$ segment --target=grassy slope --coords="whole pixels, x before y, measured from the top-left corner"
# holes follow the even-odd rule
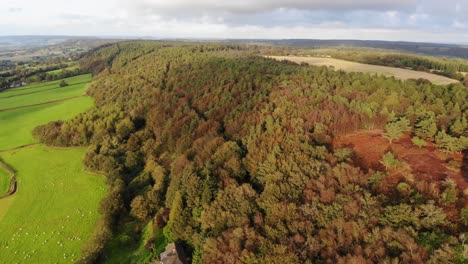
[[[58,80],[54,81],[46,82],[30,84],[20,88],[9,89],[5,91],[0,93],[0,98],[4,98],[8,97],[40,92],[48,90],[55,88],[60,88],[59,84],[62,80]],[[91,77],[88,73],[84,75],[76,76],[64,79],[70,86],[73,85],[81,84],[89,82]],[[0,101],[0,107],[2,104],[0,99]]]
[[[57,89],[43,91],[39,93],[29,94],[8,98],[0,99],[0,110],[5,109],[16,107],[25,106],[47,102],[52,101],[64,99],[76,96],[83,95],[86,82],[82,82],[84,83],[80,83],[64,87]]]
[[[0,263],[69,263],[78,257],[82,246],[89,237],[94,225],[98,218],[98,205],[105,193],[104,177],[83,173],[82,159],[85,149],[66,149],[48,148],[42,145],[37,145],[31,147],[15,150],[0,152],[1,158],[17,172],[18,190],[13,196],[0,200]],[[54,120],[70,118],[92,106],[92,98],[81,97],[64,102],[24,108],[0,113],[0,149],[6,149],[34,142],[31,136],[31,132],[34,127]],[[21,101],[10,102],[20,97],[25,101],[47,102],[48,98],[41,92],[1,100],[0,104],[6,102],[13,106],[25,103]],[[30,86],[21,90],[28,91],[40,90],[52,83],[48,82]],[[76,91],[83,94],[86,83],[81,83]],[[76,78],[82,82],[89,80],[89,75]],[[60,97],[64,95],[59,93],[50,96]],[[60,81],[55,81],[55,86]]]
[[[1,154],[6,163],[17,171],[18,189],[16,194],[4,200],[0,200],[0,243],[2,259],[6,263],[13,263],[20,260],[25,260],[29,263],[41,263],[70,262],[78,257],[82,245],[89,237],[98,216],[98,201],[105,195],[105,188],[104,177],[83,173],[82,157],[85,153],[85,149],[53,149],[40,145]]]
[[[33,128],[39,125],[47,123],[53,120],[63,120],[68,119],[87,109],[91,108],[93,104],[92,98],[87,97],[79,97],[71,100],[53,104],[43,105],[13,110],[4,112],[0,112],[0,122],[2,125],[2,129],[0,129],[0,150],[7,149],[23,145],[38,142],[30,135]]]
[[[0,195],[4,194],[9,189],[10,181],[10,174],[1,167],[0,168]]]
[[[107,257],[104,262],[109,264],[120,263],[127,263],[131,264],[136,263],[150,263],[151,258],[156,255],[158,256],[164,251],[168,241],[167,240],[163,233],[163,230],[156,227],[155,228],[152,220],[144,227],[142,237],[134,247],[129,247],[121,244],[120,242],[128,229],[134,229],[137,227],[133,224],[123,227],[124,230],[120,230],[120,234],[113,238],[107,248],[107,252],[112,252]],[[145,247],[145,243],[150,237],[154,237],[154,244],[159,245],[155,250],[154,254],[150,253]]]

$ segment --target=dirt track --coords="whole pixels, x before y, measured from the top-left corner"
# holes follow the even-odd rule
[[[30,143],[32,144],[28,144],[16,147],[13,148],[0,150],[0,153],[5,152],[7,152],[20,149],[36,145],[41,144],[39,143]]]
[[[7,171],[10,175],[10,186],[8,191],[4,194],[0,195],[0,199],[3,199],[12,195],[16,192],[17,188],[17,186],[16,175],[14,171],[4,163],[1,160],[0,163],[0,167],[1,167]]]
[[[4,112],[18,109],[31,107],[36,106],[51,104],[59,102],[61,102],[77,98],[82,97],[87,95],[78,95],[80,96],[76,96],[63,99],[51,101],[35,104],[22,106],[10,108],[2,109],[0,109],[0,112]]]

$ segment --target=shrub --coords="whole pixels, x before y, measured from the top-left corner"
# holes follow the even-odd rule
[[[425,147],[427,146],[427,142],[424,140],[418,137],[413,137],[412,139],[412,143],[418,147],[421,148],[421,147]]]
[[[70,85],[64,80],[62,80],[59,84],[60,87],[65,87]]]
[[[395,140],[400,138],[403,134],[404,133],[410,131],[411,129],[409,120],[407,118],[403,117],[398,120],[387,124],[385,128],[386,128],[386,131],[384,135],[390,142],[391,143]]]
[[[449,135],[444,131],[440,131],[437,135],[435,141],[436,139],[436,146],[439,148],[443,151],[449,153],[454,153],[461,152],[465,147],[466,149],[466,141],[464,137],[459,138],[453,137]]]
[[[382,163],[387,169],[395,168],[401,165],[401,162],[397,159],[394,156],[391,152],[388,152],[383,156]]]
[[[353,150],[350,148],[337,148],[339,149],[335,149],[334,155],[338,162],[345,162],[349,161],[352,158],[353,154]]]

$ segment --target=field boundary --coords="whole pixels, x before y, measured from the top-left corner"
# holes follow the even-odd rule
[[[55,88],[51,88],[39,91],[29,92],[21,94],[13,95],[12,95],[5,97],[0,98],[0,100],[12,98],[17,97],[29,95],[39,93],[45,92],[58,89],[66,89],[66,87],[53,87]],[[32,89],[34,88],[29,88]]]
[[[42,143],[30,143],[32,144],[28,144],[15,147],[7,149],[0,150],[0,153],[3,153],[11,151],[18,150],[20,149],[29,147],[41,144]]]
[[[16,175],[14,171],[7,165],[2,161],[0,159],[0,167],[1,167],[7,171],[10,175],[10,186],[7,192],[1,195],[0,194],[0,199],[3,199],[11,196],[16,193],[17,189],[17,184]]]
[[[59,102],[63,102],[69,100],[81,97],[85,97],[87,95],[78,95],[80,96],[75,96],[63,99],[50,101],[46,102],[29,105],[23,106],[14,107],[12,108],[0,109],[0,112],[5,112],[19,109],[31,107],[36,106],[51,104]]]

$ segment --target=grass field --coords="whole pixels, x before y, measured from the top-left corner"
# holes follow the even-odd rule
[[[105,195],[105,187],[104,178],[83,172],[82,158],[85,153],[85,149],[52,149],[41,145],[38,145],[1,154],[6,163],[17,171],[18,187],[17,193],[12,196],[0,201],[0,249],[2,263],[70,263],[79,256],[81,247],[88,238],[98,217],[98,201]]]
[[[57,83],[57,89],[48,89],[35,93],[30,93],[18,95],[18,96],[3,98],[0,99],[0,111],[6,109],[31,105],[47,102],[65,99],[76,96],[83,95],[84,93],[84,88],[91,78],[91,75],[83,75],[80,82],[74,83],[68,83],[71,85],[64,87],[59,88]],[[32,92],[43,88],[39,87],[28,91]],[[25,92],[25,90],[22,91]]]
[[[36,142],[32,137],[31,133],[34,127],[51,121],[68,119],[93,106],[93,100],[88,97],[80,97],[57,103],[29,106],[29,104],[46,103],[50,100],[63,99],[72,94],[83,94],[91,75],[85,75],[67,79],[70,91],[62,92],[62,88],[50,90],[52,86],[57,86],[60,81],[40,83],[0,93],[0,108],[26,106],[22,108],[0,112],[0,158],[16,172],[17,184],[17,192],[11,196],[0,200],[0,263],[71,263],[78,258],[82,247],[90,235],[99,216],[98,211],[99,202],[106,193],[105,177],[83,172],[82,158],[87,150],[80,148],[67,149],[61,148],[50,148],[40,144],[17,149],[12,148]],[[0,190],[9,188],[9,176],[0,170]],[[20,95],[6,98],[5,94]]]
[[[48,90],[55,88],[59,88],[59,84],[62,80],[56,80],[54,81],[44,82],[31,84],[24,86],[16,88],[9,89],[2,92],[0,92],[0,98],[15,96],[25,94],[33,93]],[[76,76],[64,79],[68,84],[73,85],[87,83],[90,81],[91,77],[88,73],[84,75]]]
[[[87,97],[80,97],[74,99],[53,104],[42,105],[31,107],[18,109],[2,112],[0,112],[0,122],[3,126],[0,130],[0,150],[8,149],[19,146],[37,142],[37,140],[33,139],[31,132],[36,126],[47,123],[54,120],[66,120],[93,106],[93,102],[91,98]]]
[[[458,82],[457,80],[452,79],[442,76],[419,71],[416,71],[405,69],[374,65],[364,64],[342,60],[332,58],[318,57],[308,57],[286,56],[267,56],[270,58],[281,61],[286,60],[298,63],[306,63],[317,66],[332,66],[336,69],[343,70],[349,72],[361,72],[389,76],[394,76],[394,77],[402,80],[423,78],[428,80],[435,84],[441,85],[445,85]]]

